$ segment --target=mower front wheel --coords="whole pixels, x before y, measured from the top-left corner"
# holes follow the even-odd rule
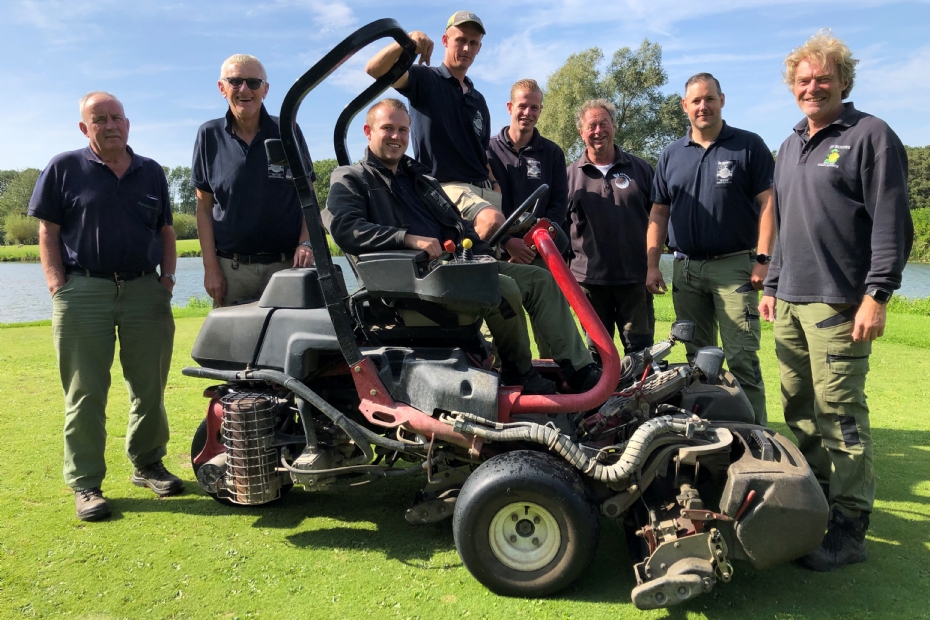
[[[483,464],[466,480],[456,502],[452,526],[456,547],[465,566],[476,579],[495,593],[509,596],[536,597],[549,595],[570,585],[578,578],[593,558],[599,538],[599,519],[581,476],[564,462],[548,454],[523,450],[496,456]]]

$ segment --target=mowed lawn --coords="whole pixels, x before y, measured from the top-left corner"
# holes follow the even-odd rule
[[[208,382],[181,376],[202,318],[179,318],[171,378],[166,397],[173,432],[166,464],[187,481],[187,494],[163,500],[129,483],[131,466],[124,455],[127,397],[117,363],[110,396],[107,455],[109,470],[104,489],[115,513],[109,521],[85,524],[74,519],[73,494],[61,480],[62,399],[49,326],[0,329],[0,473],[0,618],[383,618],[750,618],[930,618],[930,318],[892,314],[886,337],[875,345],[868,388],[876,450],[878,496],[868,541],[869,562],[829,574],[815,574],[788,564],[760,572],[737,563],[733,581],[679,608],[640,613],[629,601],[635,582],[621,530],[605,519],[595,561],[575,586],[549,599],[510,599],[491,594],[469,575],[454,550],[450,521],[413,528],[402,518],[420,481],[383,481],[366,486],[310,493],[296,488],[277,505],[264,508],[226,508],[204,495],[196,485],[189,462],[189,443],[207,404],[201,393]],[[762,357],[773,426],[786,433],[780,413],[776,363],[771,329],[764,331]],[[658,334],[667,333],[669,323],[659,323]]]

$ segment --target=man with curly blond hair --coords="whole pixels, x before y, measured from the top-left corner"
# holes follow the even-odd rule
[[[855,79],[855,61],[848,47],[828,31],[821,31],[787,56],[785,79],[805,117],[779,149],[774,179],[777,238],[759,309],[763,319],[773,322],[785,418],[820,483],[832,508],[827,534],[819,548],[799,560],[802,565],[813,570],[828,571],[866,560],[865,536],[875,496],[873,449],[865,391],[872,341],[884,335],[887,303],[899,285],[914,235],[907,199],[907,157],[900,139],[883,121],[846,103]]]

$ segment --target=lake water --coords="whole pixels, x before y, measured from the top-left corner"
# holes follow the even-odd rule
[[[0,323],[10,323],[42,320],[51,318],[52,304],[46,285],[41,265],[37,263],[0,263]],[[191,297],[200,298],[207,296],[203,287],[203,269],[201,258],[179,258],[176,272],[178,283],[174,290],[174,305],[185,306]],[[902,287],[898,294],[913,298],[930,297],[930,264],[908,264],[904,270]],[[347,286],[351,292],[358,286],[345,257],[334,257],[334,262],[342,267]],[[672,260],[671,255],[664,255],[660,265],[667,282],[671,282]]]

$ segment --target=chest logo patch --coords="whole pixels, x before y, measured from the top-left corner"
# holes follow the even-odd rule
[[[625,189],[630,186],[631,180],[629,176],[623,173],[615,173],[613,176],[613,182],[615,186],[619,189]]]
[[[281,165],[274,164],[268,163],[268,177],[272,179],[286,179],[286,171],[285,167]]]
[[[835,165],[841,157],[841,154],[837,148],[832,148],[826,158],[825,158],[823,163],[826,164]]]
[[[728,185],[732,183],[737,161],[733,160],[725,160],[723,161],[718,161],[717,164],[716,185]]]
[[[541,179],[541,165],[539,161],[531,158],[526,158],[527,179]]]
[[[473,120],[473,126],[476,133],[480,138],[483,134],[484,124],[484,120],[482,115],[480,111],[477,111]]]

